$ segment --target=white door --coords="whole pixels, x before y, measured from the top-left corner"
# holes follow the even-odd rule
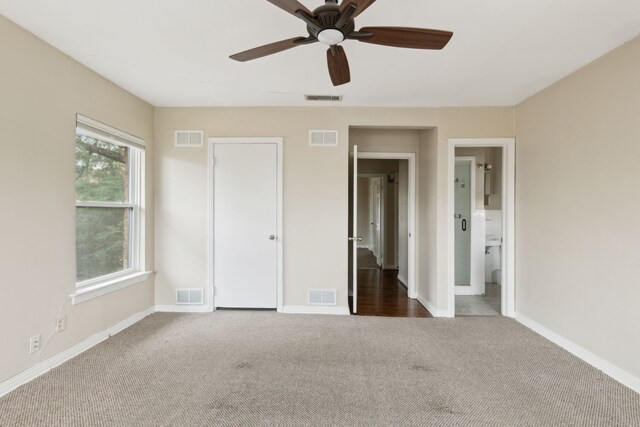
[[[216,307],[243,308],[276,308],[277,304],[277,175],[277,144],[239,143],[230,144],[216,143],[214,147],[214,280],[215,291],[214,302]]]
[[[480,295],[484,293],[484,247],[478,246],[483,244],[476,239],[484,237],[484,212],[478,218],[479,212],[475,210],[475,158],[466,156],[456,156],[454,192],[455,196],[455,260],[455,295]]]
[[[352,195],[353,217],[352,231],[353,235],[349,239],[352,245],[352,282],[353,304],[353,314],[357,313],[357,279],[358,269],[357,257],[358,243],[363,238],[357,235],[358,231],[358,149],[357,145],[353,147],[353,174]]]

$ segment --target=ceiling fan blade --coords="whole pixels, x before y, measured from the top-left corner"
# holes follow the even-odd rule
[[[351,82],[350,81],[350,71],[348,61],[344,49],[340,46],[332,46],[327,52],[327,57],[329,72],[333,85],[337,86]]]
[[[375,0],[343,0],[343,1],[340,7],[340,11],[343,12],[347,9],[350,4],[354,4],[357,8],[353,16],[354,18],[360,14],[375,2]]]
[[[308,40],[304,37],[297,37],[261,46],[229,56],[232,59],[241,62],[245,62],[287,50],[300,45],[307,44],[301,42]]]
[[[359,30],[360,33],[371,33],[371,37],[366,37],[358,38],[359,41],[367,43],[389,46],[406,48],[439,50],[445,47],[453,35],[453,32],[427,29],[399,27],[365,27]]]
[[[266,0],[278,7],[294,15],[295,16],[297,11],[301,10],[311,17],[314,14],[307,8],[296,0]]]

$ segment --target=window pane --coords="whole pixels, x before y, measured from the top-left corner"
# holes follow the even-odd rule
[[[78,282],[121,271],[130,268],[130,243],[129,222],[131,214],[131,208],[96,208],[76,207],[76,241],[77,263],[77,278]]]
[[[80,201],[99,201],[122,202],[128,201],[129,194],[129,148],[102,141],[78,132],[76,136],[76,199]]]

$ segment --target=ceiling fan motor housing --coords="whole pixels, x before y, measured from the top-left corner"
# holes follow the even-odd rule
[[[355,23],[353,19],[348,20],[339,28],[336,26],[341,16],[340,8],[337,3],[337,1],[327,0],[325,5],[316,8],[313,12],[313,17],[320,27],[318,28],[308,25],[307,30],[310,35],[318,39],[318,34],[325,30],[330,29],[339,30],[346,39],[348,34],[355,31]]]

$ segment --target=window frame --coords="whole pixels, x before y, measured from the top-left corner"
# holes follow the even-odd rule
[[[76,118],[76,126],[75,135],[81,134],[90,136],[104,142],[128,148],[129,166],[128,174],[129,184],[128,200],[121,202],[97,201],[82,201],[76,200],[76,213],[79,208],[106,208],[129,209],[129,222],[128,226],[129,238],[129,268],[119,271],[75,283],[75,292],[71,295],[73,305],[143,281],[150,277],[150,272],[145,271],[144,254],[144,201],[145,179],[145,145],[144,140],[79,114]],[[76,275],[77,273],[77,250],[76,252]]]

